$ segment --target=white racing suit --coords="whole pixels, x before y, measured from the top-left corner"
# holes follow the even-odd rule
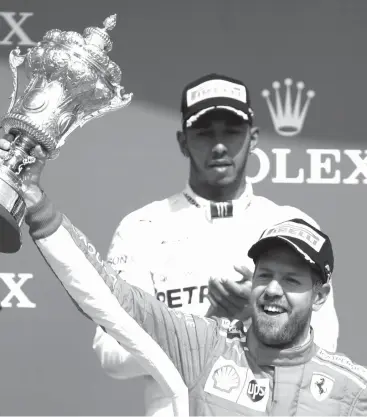
[[[245,193],[233,203],[233,216],[225,217],[225,206],[218,205],[213,209],[210,202],[198,196],[187,186],[184,191],[164,200],[152,203],[130,214],[122,220],[114,235],[108,256],[108,261],[124,280],[154,295],[169,307],[202,316],[206,314],[210,304],[206,297],[209,277],[241,279],[232,267],[244,265],[253,272],[253,262],[247,256],[248,250],[266,228],[274,224],[293,218],[302,218],[313,225],[318,226],[309,216],[294,207],[278,205],[268,199],[254,195],[251,184],[247,184]],[[97,328],[93,346],[105,371],[113,378],[124,379],[147,374],[145,369],[111,337],[99,328]],[[335,353],[339,331],[339,326],[334,304],[333,289],[327,301],[319,312],[315,313],[312,319],[316,343],[327,350]],[[157,383],[150,377],[146,377],[144,382],[146,411],[147,415],[164,416],[172,414],[171,400],[165,396]],[[211,218],[213,213],[222,217]]]

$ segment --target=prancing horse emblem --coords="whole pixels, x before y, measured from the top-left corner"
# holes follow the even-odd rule
[[[314,373],[311,382],[310,386],[310,390],[313,396],[316,400],[320,402],[325,400],[330,394],[332,390],[334,383],[334,379],[327,375],[323,373]]]
[[[319,390],[319,393],[320,395],[328,393],[327,392],[327,390],[323,388],[323,386],[325,383],[325,378],[321,377],[323,378],[320,378],[320,380],[315,382],[315,383],[317,386]]]

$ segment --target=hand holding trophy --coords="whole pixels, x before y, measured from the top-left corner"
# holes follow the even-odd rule
[[[0,122],[6,133],[14,137],[9,151],[0,162],[0,253],[16,253],[21,247],[21,228],[26,212],[26,206],[22,193],[22,172],[26,166],[36,161],[34,150],[37,145],[41,146],[48,159],[54,159],[58,156],[60,148],[73,130],[84,125],[88,121],[129,105],[133,94],[125,94],[123,87],[119,85],[121,78],[121,70],[106,54],[112,50],[112,44],[108,32],[114,28],[116,23],[116,14],[105,19],[103,28],[91,27],[85,29],[82,35],[72,31],[49,30],[41,41],[22,56],[18,48],[10,52],[9,62],[13,77],[13,91],[8,112]],[[22,95],[17,98],[18,88],[17,69],[24,61],[29,82]]]

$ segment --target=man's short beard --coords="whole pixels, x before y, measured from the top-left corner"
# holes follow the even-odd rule
[[[275,329],[270,320],[262,320],[265,318],[262,314],[260,319],[255,313],[252,318],[252,323],[255,335],[260,342],[266,345],[278,348],[288,348],[297,345],[301,340],[310,324],[310,317],[312,313],[312,308],[307,312],[291,314],[289,321],[279,329]]]

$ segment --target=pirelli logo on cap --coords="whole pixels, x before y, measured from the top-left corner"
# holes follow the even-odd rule
[[[246,88],[243,86],[229,81],[223,80],[210,80],[188,90],[186,96],[187,106],[189,107],[203,100],[218,97],[222,97],[235,99],[244,102],[242,103],[247,103],[247,97]]]
[[[319,252],[321,249],[326,239],[309,227],[298,223],[292,222],[286,222],[279,225],[271,227],[264,232],[261,238],[262,239],[270,237],[283,236],[287,236],[299,239],[311,246],[315,251]]]

